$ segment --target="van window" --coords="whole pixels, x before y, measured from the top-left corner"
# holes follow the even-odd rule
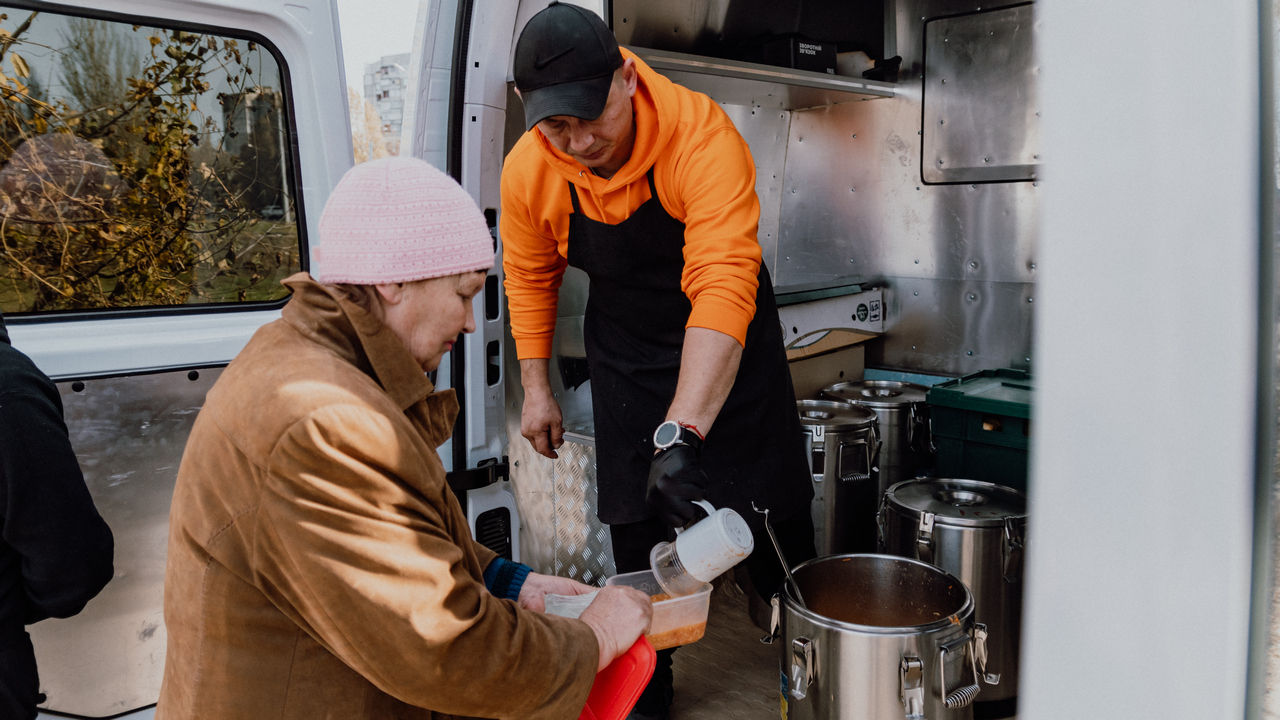
[[[288,294],[278,281],[301,269],[302,248],[291,173],[290,134],[282,69],[270,52],[256,41],[207,33],[0,7],[0,265],[0,310],[7,314],[276,301]]]

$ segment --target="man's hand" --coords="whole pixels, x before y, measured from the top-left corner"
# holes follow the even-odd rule
[[[588,594],[599,589],[567,578],[529,572],[521,588],[518,599],[519,606],[527,610],[541,613],[545,612],[545,595],[550,594],[571,596]]]
[[[699,463],[698,452],[688,445],[678,444],[657,453],[652,460],[646,496],[646,502],[661,520],[672,527],[681,527],[696,516],[697,506],[692,503],[703,499],[708,480]]]
[[[600,659],[597,672],[602,670],[631,647],[639,637],[649,629],[653,611],[650,597],[641,591],[634,588],[619,585],[602,587],[595,599],[580,616],[580,620],[588,624],[595,633],[599,645]]]
[[[562,445],[564,432],[561,408],[548,391],[543,395],[526,395],[522,409],[521,426],[521,433],[531,444],[538,453],[552,459],[558,458],[558,454],[554,451]]]

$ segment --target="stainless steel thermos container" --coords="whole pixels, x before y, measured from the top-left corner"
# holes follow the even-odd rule
[[[854,404],[872,410],[878,417],[881,445],[877,473],[880,495],[899,481],[916,478],[919,472],[933,467],[935,456],[932,448],[926,399],[927,387],[909,382],[867,380],[838,383],[822,390],[822,399]]]
[[[883,555],[867,554],[818,558],[799,565],[794,572],[804,603],[798,602],[789,585],[773,600],[773,641],[779,645],[781,706],[783,720],[970,720],[978,686],[984,629],[973,622],[973,599],[965,585],[949,573],[920,561]]]
[[[1018,694],[1018,661],[1023,583],[1023,553],[1026,525],[1026,498],[1021,492],[988,482],[951,479],[917,479],[896,484],[887,491],[879,514],[886,553],[928,562],[960,578],[974,595],[976,621],[985,625],[989,633],[980,702],[1012,701]]]
[[[876,414],[870,410],[846,403],[811,400],[802,400],[797,402],[814,484],[815,498],[812,507],[815,530],[815,542],[819,556],[853,552],[874,552],[877,548],[876,516],[880,495],[874,476],[874,468],[880,445]]]

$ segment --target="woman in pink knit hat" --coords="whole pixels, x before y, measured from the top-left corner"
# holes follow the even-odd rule
[[[647,629],[651,613],[648,596],[625,587],[604,588],[578,621],[543,614],[545,593],[576,594],[596,590],[570,580],[531,573],[528,567],[504,560],[472,539],[463,509],[447,485],[437,447],[449,437],[459,408],[453,390],[435,392],[425,373],[435,369],[461,333],[475,331],[472,304],[494,262],[493,243],[479,209],[454,181],[418,159],[392,158],[356,166],[338,183],[321,216],[317,274],[298,273],[284,282],[294,292],[280,319],[261,328],[210,390],[185,449],[171,512],[165,599],[168,652],[157,718],[180,718],[424,718],[450,716],[571,720],[579,715],[597,671],[623,652]]]

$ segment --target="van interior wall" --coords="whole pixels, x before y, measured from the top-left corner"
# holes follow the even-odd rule
[[[623,45],[724,57],[763,30],[759,22],[744,20],[750,7],[777,24],[776,35],[823,27],[804,18],[825,18],[839,50],[855,49],[860,41],[875,60],[888,48],[903,57],[895,97],[793,110],[723,104],[750,145],[757,164],[757,190],[762,203],[760,240],[777,288],[814,283],[835,284],[854,276],[886,290],[886,333],[867,347],[867,366],[956,376],[992,367],[1030,368],[1039,183],[1028,178],[1012,182],[926,182],[922,169],[924,146],[924,103],[925,33],[928,20],[978,12],[980,4],[953,0],[873,0],[869,2],[759,2],[755,0],[686,3],[675,0],[613,0],[613,27]],[[1008,121],[992,103],[974,102],[954,110],[966,114],[972,127],[989,127]],[[1024,139],[1028,131],[1021,123],[972,140],[980,153],[991,136]],[[883,32],[867,31],[867,23],[877,23]],[[1011,85],[1026,80],[1010,76]]]

